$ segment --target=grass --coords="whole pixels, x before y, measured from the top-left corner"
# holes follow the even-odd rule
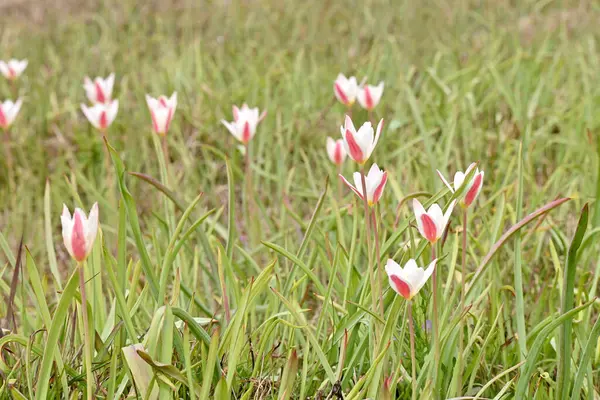
[[[404,262],[412,257],[425,267],[431,255],[414,224],[410,198],[447,204],[453,199],[436,175],[436,168],[448,177],[477,160],[485,175],[483,191],[469,215],[465,271],[461,269],[462,233],[460,209],[455,210],[445,240],[438,247],[440,365],[435,365],[430,329],[432,287],[430,282],[413,301],[418,398],[555,399],[597,398],[600,392],[597,283],[600,273],[598,254],[599,133],[600,59],[597,24],[600,9],[592,2],[443,2],[260,1],[147,3],[109,2],[28,15],[21,7],[3,9],[10,18],[0,26],[0,58],[28,58],[29,66],[15,88],[0,80],[0,98],[10,98],[16,89],[25,103],[5,142],[0,177],[1,226],[0,305],[0,398],[79,398],[92,386],[94,398],[306,399],[409,399],[412,391],[407,303],[382,281],[385,315],[372,305],[368,260]],[[333,80],[340,71],[386,84],[375,118],[387,121],[371,160],[389,172],[388,184],[377,208],[381,260],[367,252],[363,204],[344,188],[343,199],[337,196],[337,168],[326,158],[325,137],[337,138],[345,109],[340,103],[331,106]],[[67,254],[59,232],[62,203],[87,209],[99,202],[101,230],[92,253],[81,272]],[[84,101],[83,76],[105,76],[116,72],[115,94],[122,107],[105,140],[88,125],[78,106]],[[219,120],[231,118],[231,105],[245,102],[269,111],[249,147],[252,163],[248,174],[238,145]],[[144,95],[168,94],[176,89],[180,103],[167,139],[170,158],[165,164],[160,143],[153,133]],[[84,273],[93,340],[92,383],[86,376],[78,273]],[[347,177],[359,167],[347,159],[341,172]],[[466,273],[465,310],[460,308],[462,275]],[[353,120],[362,123],[368,114],[354,107]],[[458,346],[461,326],[465,343]]]

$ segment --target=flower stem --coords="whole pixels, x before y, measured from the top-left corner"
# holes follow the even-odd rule
[[[87,309],[87,299],[85,287],[84,266],[83,262],[78,262],[78,268],[80,269],[79,280],[81,299],[81,305],[84,334],[84,344],[86,379],[86,383],[87,399],[90,400],[93,398],[93,383],[92,358],[92,347],[89,327],[89,323]]]
[[[376,313],[377,305],[377,298],[375,278],[374,273],[371,252],[370,225],[370,213],[367,194],[366,178],[365,174],[365,170],[364,165],[361,169],[361,182],[363,190],[363,201],[365,212],[365,230],[367,246],[368,264],[368,270],[370,282],[371,289],[372,305],[372,311]]]
[[[432,325],[433,331],[434,353],[434,364],[432,369],[433,373],[433,380],[434,398],[438,398],[437,386],[438,380],[438,374],[441,368],[440,363],[440,353],[439,330],[438,301],[437,268],[434,268],[432,275],[433,297],[433,308]],[[436,252],[435,243],[431,243],[431,260],[433,261],[436,256]]]
[[[415,342],[415,334],[413,316],[412,305],[412,301],[408,300],[408,316],[409,320],[410,340],[411,357],[412,381],[412,400],[417,400],[417,386],[416,365]]]
[[[161,140],[162,148],[165,160],[165,166],[167,166],[169,162],[169,152],[166,134],[165,134],[161,136]]]
[[[337,199],[340,204],[341,204],[342,198],[342,181],[341,179],[337,179]],[[342,164],[338,165],[338,176],[342,174]]]
[[[462,244],[462,249],[461,290],[460,308],[459,309],[460,314],[464,313],[465,307],[466,269],[466,257],[467,235],[468,210],[465,206],[463,210],[463,221]],[[464,337],[465,321],[462,317],[459,322],[459,350],[457,364],[458,372],[457,387],[457,395],[460,396],[462,389],[462,368],[464,361],[464,354],[463,356],[464,348]]]
[[[384,314],[383,304],[382,281],[382,273],[380,251],[380,240],[378,230],[377,218],[376,211],[376,207],[373,207],[372,214],[372,223],[374,239],[375,243],[376,255],[376,259],[374,265],[377,270],[376,283],[376,293],[379,300],[379,310],[382,318]]]

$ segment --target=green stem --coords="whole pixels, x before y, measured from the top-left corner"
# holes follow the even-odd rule
[[[438,374],[441,369],[440,362],[441,357],[440,356],[439,329],[438,306],[438,298],[437,265],[434,269],[432,276],[433,296],[433,308],[432,325],[433,331],[434,353],[434,364],[432,369],[433,373],[433,378],[434,398],[438,399],[438,394],[437,390],[438,386]],[[431,260],[433,261],[436,256],[436,252],[435,243],[431,243]]]
[[[369,278],[370,278],[373,312],[375,312],[377,308],[377,297],[375,289],[375,280],[371,254],[370,221],[370,208],[368,202],[366,180],[365,170],[364,165],[361,169],[361,182],[363,190],[363,202],[365,214],[365,233],[367,245],[368,267]]]
[[[525,361],[527,352],[527,341],[525,320],[524,313],[524,299],[522,277],[521,233],[517,233],[515,240],[515,250],[514,275],[514,284],[516,303],[516,314],[517,336],[517,340],[519,347],[519,361]],[[524,184],[523,161],[523,145],[521,144],[519,151],[518,174],[519,183],[518,187],[516,211],[516,220],[519,221],[522,219],[523,188]],[[524,370],[523,366],[520,370]]]
[[[417,400],[417,384],[416,365],[415,342],[415,336],[413,316],[412,305],[412,301],[408,300],[408,314],[409,320],[410,340],[411,359],[412,381],[412,397],[411,395],[412,400]]]
[[[92,346],[89,328],[89,323],[87,309],[87,299],[85,287],[84,266],[83,262],[78,262],[78,268],[80,269],[79,280],[81,299],[81,305],[84,334],[84,344],[86,379],[86,385],[87,399],[90,400],[93,398],[93,386],[92,356]]]
[[[462,249],[461,288],[461,295],[459,313],[462,314],[465,309],[466,279],[466,262],[467,252],[466,254],[467,238],[468,210],[467,206],[463,210],[463,221],[462,244]],[[462,371],[464,360],[464,339],[465,319],[461,318],[459,324],[459,350],[457,364],[458,375],[456,388],[458,389],[456,395],[460,396],[462,389],[462,381],[463,375]]]

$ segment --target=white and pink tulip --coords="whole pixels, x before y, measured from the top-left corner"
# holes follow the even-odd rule
[[[381,119],[376,128],[376,132],[374,132],[371,122],[365,122],[357,132],[350,117],[346,116],[344,126],[341,126],[340,129],[346,151],[351,159],[362,165],[368,160],[377,144],[381,134],[383,126],[383,119]]]
[[[115,74],[111,73],[107,78],[97,77],[92,80],[86,76],[84,79],[84,87],[87,97],[91,103],[96,104],[100,103],[102,104],[106,103],[110,103],[112,99],[112,94],[114,83],[115,78]]]
[[[342,139],[335,140],[328,136],[326,146],[328,155],[330,160],[335,164],[339,166],[343,163],[347,155],[345,150],[344,143]]]
[[[6,130],[11,126],[19,112],[22,104],[22,100],[18,99],[14,104],[11,100],[7,100],[0,104],[0,128]]]
[[[417,199],[413,199],[413,208],[419,232],[423,237],[431,243],[434,243],[441,238],[447,225],[456,202],[455,199],[449,206],[444,214],[439,204],[434,204],[426,211],[421,203]]]
[[[234,120],[230,122],[223,120],[221,121],[223,124],[235,138],[244,144],[247,145],[256,133],[257,125],[266,117],[266,110],[261,114],[259,115],[259,108],[250,108],[244,103],[241,108],[233,105],[233,116]]]
[[[358,87],[357,81],[354,76],[348,78],[344,75],[340,73],[334,82],[334,92],[335,96],[340,102],[348,107],[352,106],[356,100]]]
[[[0,60],[0,73],[6,78],[10,80],[15,80],[23,73],[26,68],[28,64],[28,60],[20,60],[12,59],[6,62]]]
[[[68,252],[76,261],[83,262],[91,252],[95,240],[97,235],[98,227],[98,204],[94,203],[87,218],[84,211],[78,208],[76,208],[72,217],[68,208],[64,204],[61,217],[63,241]]]
[[[163,96],[156,98],[146,95],[147,104],[150,111],[154,131],[163,137],[168,131],[177,106],[177,92],[174,92],[170,98]]]
[[[374,109],[379,103],[381,99],[383,93],[384,87],[384,82],[380,82],[377,86],[369,85],[367,84],[358,88],[357,95],[357,99],[360,105],[365,109],[370,111]]]
[[[114,100],[109,103],[98,103],[90,107],[86,106],[85,104],[81,104],[81,108],[86,117],[94,127],[103,132],[112,124],[117,114],[119,106],[118,100]]]
[[[388,259],[385,269],[389,279],[389,283],[392,289],[407,300],[411,300],[422,288],[426,283],[433,273],[438,259],[433,260],[426,269],[419,267],[414,259],[411,259],[402,267],[392,259]]]
[[[480,171],[477,167],[476,163],[471,163],[465,172],[457,171],[454,176],[453,184],[451,185],[444,177],[439,170],[437,171],[440,178],[452,193],[454,193],[462,187],[466,178],[475,167],[476,169],[475,174],[469,182],[468,182],[464,196],[460,201],[461,206],[468,207],[475,201],[481,191],[483,185],[484,171]]]
[[[365,178],[368,205],[372,207],[374,204],[378,203],[381,198],[388,178],[388,174],[379,168],[377,164],[373,164]],[[359,198],[364,199],[364,191],[362,183],[362,177],[360,172],[356,172],[353,174],[354,186],[340,174],[339,176],[342,180]]]

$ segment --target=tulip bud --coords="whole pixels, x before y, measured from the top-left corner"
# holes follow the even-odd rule
[[[78,208],[76,208],[72,217],[66,205],[63,205],[63,212],[61,218],[63,240],[69,254],[78,262],[82,262],[87,258],[91,251],[98,231],[98,204],[94,203],[87,218],[85,212]]]
[[[177,106],[177,92],[174,92],[171,97],[161,96],[157,99],[156,99],[146,94],[146,99],[151,115],[154,131],[163,137],[168,131]]]

